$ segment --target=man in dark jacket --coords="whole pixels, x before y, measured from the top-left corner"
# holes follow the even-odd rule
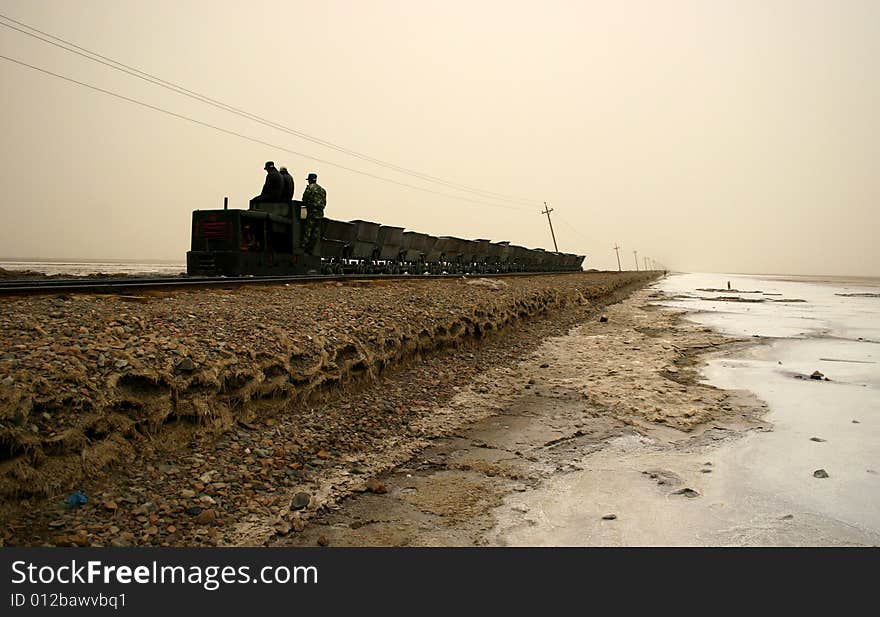
[[[289,173],[286,167],[280,167],[280,173],[283,183],[283,187],[281,195],[281,202],[287,202],[293,200],[294,190],[294,179]]]
[[[266,202],[280,202],[283,186],[283,180],[281,175],[275,167],[272,161],[265,162],[264,168],[267,174],[261,194],[251,200],[251,205]]]

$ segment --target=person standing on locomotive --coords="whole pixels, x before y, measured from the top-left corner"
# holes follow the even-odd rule
[[[281,194],[281,201],[286,203],[293,199],[294,191],[294,178],[289,173],[286,167],[280,167],[280,174],[282,178],[283,186]]]
[[[321,186],[317,184],[317,174],[311,172],[307,177],[308,184],[303,193],[302,200],[307,210],[307,218],[305,222],[303,236],[303,242],[306,252],[313,253],[320,236],[323,216],[326,203],[326,192]]]
[[[283,186],[283,180],[281,175],[275,167],[272,161],[265,162],[264,168],[267,174],[261,194],[253,198],[250,202],[251,206],[260,203],[280,202]]]

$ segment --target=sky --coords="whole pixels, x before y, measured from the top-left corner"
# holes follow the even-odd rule
[[[265,160],[290,168],[300,196],[308,172],[316,172],[328,196],[326,216],[343,220],[366,219],[438,235],[490,239],[553,249],[543,203],[550,203],[559,250],[587,255],[585,268],[616,269],[615,244],[625,269],[648,257],[673,270],[880,276],[880,69],[880,2],[873,0],[680,0],[652,1],[382,0],[241,2],[229,0],[0,0],[0,14],[207,97],[342,148],[397,166],[391,169],[181,95],[1,26],[0,55],[214,126],[198,124],[0,59],[0,258],[185,259],[192,210],[218,208],[228,195],[231,207],[243,208],[262,188]],[[445,185],[398,171],[401,167],[444,180]]]

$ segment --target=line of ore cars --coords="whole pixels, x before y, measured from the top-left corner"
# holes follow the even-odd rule
[[[229,209],[193,211],[191,250],[187,252],[187,273],[192,276],[232,276],[308,274],[433,273],[565,272],[582,270],[584,256],[533,249],[487,240],[470,240],[443,236],[439,237],[363,220],[346,222],[323,218],[321,241],[310,254],[303,248],[302,237],[305,209],[298,200],[284,203],[257,203],[247,210]]]

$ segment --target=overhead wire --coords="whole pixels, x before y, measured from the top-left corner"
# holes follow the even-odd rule
[[[373,164],[426,181],[443,185],[457,191],[468,192],[489,199],[533,206],[539,201],[517,197],[460,184],[381,160],[292,128],[194,91],[88,49],[0,13],[1,18],[32,31],[28,31],[0,21],[1,25],[61,49],[137,78],[242,117]],[[0,56],[3,59],[66,81],[217,131],[354,173],[407,188],[437,195],[450,199],[498,208],[525,210],[531,208],[488,202],[450,194],[396,180],[330,161],[187,116],[41,68],[7,56]],[[558,214],[563,223],[587,244],[586,240],[574,226]]]
[[[137,78],[250,120],[367,162],[404,174],[460,191],[478,195],[485,199],[491,199],[524,205],[536,205],[538,201],[485,190],[453,182],[376,158],[276,122],[194,91],[73,43],[57,36],[0,13],[1,18],[21,27],[0,21],[0,25],[82,57]]]
[[[574,232],[576,236],[588,246],[590,243],[585,236],[582,235],[579,230],[566,219],[557,213],[557,218],[565,224],[570,230]]]
[[[290,149],[286,147],[212,124],[150,104],[88,83],[80,81],[4,55],[0,55],[0,59],[8,61],[31,69],[135,104],[183,120],[255,143],[364,176],[387,182],[408,188],[438,195],[458,201],[465,201],[485,206],[508,209],[527,210],[523,207],[479,201],[456,195],[452,195],[431,189],[406,183],[353,168],[331,161]]]

